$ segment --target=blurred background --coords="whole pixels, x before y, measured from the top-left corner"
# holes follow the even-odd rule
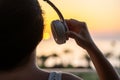
[[[65,19],[71,19],[71,18],[86,22],[89,30],[92,37],[99,49],[103,52],[105,56],[115,68],[119,73],[120,69],[120,0],[51,0],[58,8],[61,12],[63,15]],[[53,9],[52,7],[42,0],[39,0],[40,3],[43,11],[45,29],[44,30],[44,36],[42,42],[38,45],[37,50],[37,60],[39,67],[51,70],[64,70],[69,72],[73,72],[75,74],[80,76],[81,77],[85,78],[85,80],[98,80],[98,78],[96,74],[95,69],[86,51],[77,45],[73,39],[69,39],[65,44],[60,45],[56,44],[53,38],[51,31],[50,25],[52,20],[60,19],[56,13]]]

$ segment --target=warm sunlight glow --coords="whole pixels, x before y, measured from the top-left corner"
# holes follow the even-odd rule
[[[50,34],[48,32],[44,32],[43,39],[46,40],[50,39]]]
[[[62,13],[65,19],[68,19],[73,18],[81,21],[85,21],[87,24],[90,31],[91,32],[94,34],[103,34],[101,35],[108,34],[106,35],[113,34],[120,34],[120,0],[51,0],[58,8]],[[43,10],[43,14],[45,22],[45,33],[46,31],[51,33],[50,24],[52,20],[54,20],[59,19],[58,15],[56,13],[53,9],[52,7],[42,0],[39,0],[40,3]]]
[[[60,10],[63,15],[65,19],[75,19],[77,20],[86,22],[88,29],[91,34],[91,36],[97,45],[103,53],[110,53],[114,56],[112,56],[107,60],[110,60],[115,67],[118,66],[120,61],[117,59],[120,54],[120,0],[49,0],[54,3],[59,10]],[[67,40],[65,44],[59,45],[57,44],[53,38],[51,31],[51,22],[54,20],[59,19],[58,15],[57,14],[52,7],[43,0],[38,0],[40,3],[41,7],[43,11],[44,23],[44,37],[43,39],[38,46],[36,51],[37,55],[38,56],[45,55],[50,56],[53,54],[57,54],[61,63],[63,62],[64,64],[71,63],[75,66],[81,65],[84,66],[84,65],[86,66],[87,61],[84,57],[87,52],[82,48],[77,45],[74,39],[69,38],[69,40]],[[51,66],[52,63],[58,63],[57,58],[54,59],[56,60],[52,60],[55,58],[52,57],[48,60],[49,61],[44,63],[50,66]],[[69,54],[67,53],[66,55],[65,50],[69,50]],[[111,42],[113,44],[114,42],[114,47],[112,44],[111,46]]]

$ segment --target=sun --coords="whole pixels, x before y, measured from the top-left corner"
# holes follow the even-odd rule
[[[43,36],[43,40],[47,40],[51,38],[49,37],[51,37],[49,32],[44,32]]]

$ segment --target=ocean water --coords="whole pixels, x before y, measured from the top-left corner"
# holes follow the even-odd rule
[[[65,65],[71,64],[76,67],[79,66],[85,66],[83,67],[87,66],[87,62],[85,58],[85,54],[86,56],[87,54],[86,50],[85,50],[78,46],[74,40],[73,39],[69,39],[65,44],[60,45],[56,44],[54,40],[52,39],[48,39],[50,40],[44,40],[38,45],[37,49],[36,53],[37,51],[37,56],[41,56],[43,55],[48,56],[54,54],[58,55],[56,56],[58,57],[52,57],[47,60],[45,64],[48,66],[53,66],[54,64],[58,64],[63,63]],[[120,67],[120,42],[119,40],[101,39],[94,39],[94,41],[99,49],[103,52],[104,55],[108,55],[107,54],[109,55],[106,57],[109,61],[114,67]],[[91,61],[91,65],[94,69],[94,67],[92,63]]]

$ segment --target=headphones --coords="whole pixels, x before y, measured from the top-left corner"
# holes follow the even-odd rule
[[[48,0],[43,0],[46,1],[52,8],[53,6],[53,8],[57,13],[60,19],[61,20],[53,20],[51,23],[51,28],[53,36],[54,39],[57,44],[62,44],[66,42],[67,39],[68,41],[68,36],[66,34],[67,30],[68,32],[69,30],[63,16],[56,6],[50,1]]]

